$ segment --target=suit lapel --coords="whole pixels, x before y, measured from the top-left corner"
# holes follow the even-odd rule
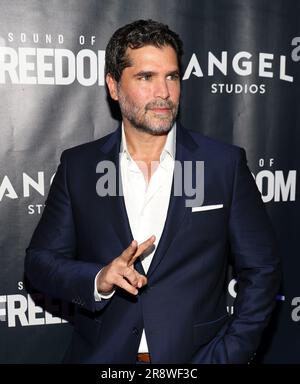
[[[182,196],[174,196],[174,174],[169,205],[167,216],[163,231],[158,245],[149,268],[148,273],[148,277],[153,273],[165,256],[183,221],[188,209],[185,205],[185,201],[187,197],[184,192],[183,183],[182,179]],[[197,146],[189,133],[178,124],[177,126],[176,145],[176,159],[183,167],[183,160],[192,160],[193,158],[192,152],[194,151]]]
[[[114,228],[116,234],[120,240],[124,251],[129,246],[133,238],[126,209],[124,197],[122,191],[122,187],[120,171],[120,164],[119,157],[121,138],[121,128],[120,128],[114,132],[106,143],[102,146],[101,150],[105,155],[105,160],[109,160],[115,164],[116,168],[116,196],[111,196],[107,197],[108,211],[112,213],[108,219],[111,223]],[[135,265],[135,267],[141,274],[145,274],[142,264],[140,260],[138,260]]]

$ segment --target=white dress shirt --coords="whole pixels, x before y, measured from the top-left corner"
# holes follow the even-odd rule
[[[146,275],[149,268],[154,254],[161,237],[166,219],[170,198],[173,175],[175,160],[176,136],[176,123],[170,131],[169,131],[165,145],[161,153],[159,162],[148,183],[143,173],[137,164],[128,153],[124,128],[122,125],[122,137],[120,151],[120,167],[124,199],[129,222],[133,237],[139,244],[148,239],[151,235],[155,235],[156,239],[154,245],[155,247],[151,253],[140,257]],[[142,336],[139,348],[139,352],[148,352],[145,330],[143,330]],[[95,278],[95,290],[94,295],[96,301],[111,298],[114,292],[104,295],[97,292]]]

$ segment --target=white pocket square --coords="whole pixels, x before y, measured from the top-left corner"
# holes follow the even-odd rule
[[[219,204],[215,205],[209,205],[196,207],[192,207],[192,212],[195,212],[204,211],[218,209],[223,208],[223,204]]]

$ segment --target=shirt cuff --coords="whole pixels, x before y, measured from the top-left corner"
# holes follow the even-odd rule
[[[97,279],[102,270],[102,268],[97,274],[94,281],[94,298],[97,303],[103,299],[109,299],[114,295],[115,291],[115,290],[112,291],[108,293],[102,293],[98,292],[97,287]]]

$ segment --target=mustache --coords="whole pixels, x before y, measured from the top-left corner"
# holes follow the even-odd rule
[[[155,100],[156,101],[149,102],[145,107],[146,110],[158,108],[163,108],[174,109],[176,106],[172,101],[168,100],[163,100],[159,101]]]

